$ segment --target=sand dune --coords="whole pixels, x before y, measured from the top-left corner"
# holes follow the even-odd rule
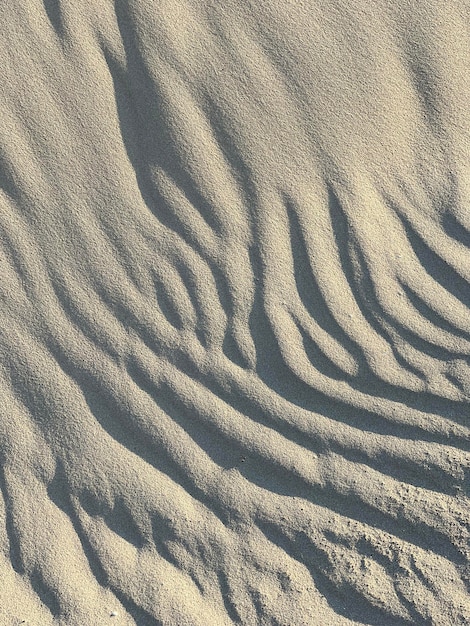
[[[470,16],[467,3],[366,1],[280,2],[113,0],[27,0],[1,3],[0,390],[0,462],[0,625],[327,626],[339,624],[456,626],[470,623],[469,516],[470,280]]]

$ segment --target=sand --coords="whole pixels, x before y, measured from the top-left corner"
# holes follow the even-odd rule
[[[470,10],[467,2],[394,0],[225,0],[6,0],[0,4],[0,488],[0,626],[208,626],[469,625],[470,439]]]

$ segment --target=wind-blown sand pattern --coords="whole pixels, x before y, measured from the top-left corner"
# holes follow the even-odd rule
[[[293,1],[26,0],[1,3],[0,394],[0,524],[1,558],[0,625],[58,625],[217,626],[221,625],[326,626],[341,624],[457,626],[470,623],[469,575],[470,219],[470,12],[467,2],[357,0]]]

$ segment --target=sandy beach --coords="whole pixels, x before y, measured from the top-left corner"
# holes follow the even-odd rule
[[[467,2],[396,0],[226,0],[13,0],[0,6],[0,626],[464,626],[470,623],[470,8]]]

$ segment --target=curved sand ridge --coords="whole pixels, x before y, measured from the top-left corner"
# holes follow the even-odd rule
[[[469,485],[470,223],[469,185],[470,17],[463,2],[199,2],[30,0],[0,3],[1,45],[0,352],[0,457],[1,625],[242,625],[425,624],[454,626],[470,622],[468,586]]]

